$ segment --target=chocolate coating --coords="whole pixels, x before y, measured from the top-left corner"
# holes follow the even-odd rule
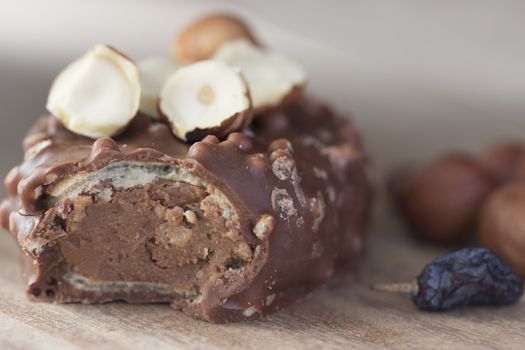
[[[337,272],[345,272],[353,268],[361,251],[370,208],[371,192],[366,173],[366,159],[362,152],[359,136],[347,121],[336,116],[327,108],[305,97],[284,108],[259,115],[248,131],[230,134],[223,143],[211,135],[189,146],[174,137],[166,124],[138,115],[123,133],[113,138],[103,138],[93,141],[66,130],[54,117],[46,116],[39,120],[24,140],[25,161],[8,175],[5,182],[10,197],[0,205],[0,221],[17,239],[27,262],[28,294],[32,299],[42,301],[95,303],[119,300],[130,302],[166,302],[194,317],[214,322],[232,321],[257,318],[278,310],[326,282]]]

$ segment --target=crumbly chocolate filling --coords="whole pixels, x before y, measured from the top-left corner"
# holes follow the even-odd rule
[[[60,275],[53,278],[70,284],[73,288],[94,292],[115,293],[121,298],[122,293],[159,293],[159,300],[168,295],[196,300],[206,285],[218,279],[225,279],[233,272],[240,273],[253,260],[255,240],[244,237],[240,234],[238,217],[231,205],[223,196],[202,185],[195,185],[180,181],[162,180],[126,188],[116,189],[111,181],[104,180],[86,192],[72,198],[65,198],[45,214],[39,235],[55,247],[54,251],[60,256],[60,268],[56,269]],[[55,292],[49,293],[32,292],[34,297],[54,298]],[[41,288],[37,282],[36,289]]]

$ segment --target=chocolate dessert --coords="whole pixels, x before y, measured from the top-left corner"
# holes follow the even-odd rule
[[[243,70],[244,58],[234,57],[241,69],[231,68],[226,53],[179,68],[161,84],[156,111],[148,110],[139,99],[144,97],[144,78],[131,60],[112,48],[99,46],[66,68],[53,84],[47,106],[51,114],[39,119],[23,141],[24,161],[7,175],[5,182],[9,195],[0,208],[1,224],[13,234],[22,250],[29,297],[35,301],[98,303],[121,301],[133,303],[168,303],[194,317],[213,322],[253,319],[275,312],[328,281],[336,274],[352,271],[361,252],[368,219],[371,191],[366,172],[367,164],[358,134],[348,121],[302,93],[304,82],[299,74],[282,74],[277,78],[286,83],[259,87],[249,65]],[[264,49],[252,46],[267,67],[286,67],[280,57],[258,52]],[[275,94],[269,93],[272,86],[281,90]]]

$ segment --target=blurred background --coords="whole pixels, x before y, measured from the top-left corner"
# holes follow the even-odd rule
[[[416,160],[446,149],[463,149],[477,151],[495,140],[507,137],[524,138],[525,126],[525,1],[433,1],[279,0],[209,1],[139,0],[20,0],[14,1],[0,0],[0,175],[21,160],[20,143],[25,130],[45,111],[45,102],[50,84],[59,70],[96,43],[109,43],[136,59],[168,54],[169,41],[186,24],[202,14],[218,11],[237,13],[247,20],[264,43],[302,62],[310,73],[309,92],[329,102],[342,113],[350,114],[365,136],[367,148],[379,173],[404,161]]]

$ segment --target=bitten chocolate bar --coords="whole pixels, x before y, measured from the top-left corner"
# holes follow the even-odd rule
[[[118,300],[136,303],[166,302],[192,316],[215,322],[255,318],[276,311],[327,281],[337,272],[351,270],[361,250],[370,201],[370,189],[366,177],[366,163],[355,130],[345,121],[336,117],[326,108],[305,99],[284,109],[260,116],[244,134],[234,132],[223,143],[211,136],[191,146],[175,139],[166,124],[138,115],[126,131],[113,139],[103,138],[96,141],[71,133],[51,116],[41,118],[24,140],[25,161],[11,171],[5,181],[11,197],[2,204],[2,223],[16,237],[25,255],[29,297],[41,301],[97,303]]]
[[[337,273],[351,271],[361,251],[370,208],[371,192],[366,173],[367,164],[357,131],[348,122],[303,94],[307,76],[299,63],[255,44],[243,22],[227,16],[210,16],[189,27],[176,45],[189,45],[188,50],[174,50],[200,59],[180,67],[168,59],[150,59],[138,63],[108,45],[96,45],[60,72],[51,87],[46,106],[51,115],[42,117],[23,140],[24,161],[7,175],[5,182],[10,197],[0,205],[0,223],[14,235],[23,253],[28,296],[35,301],[98,303],[125,301],[131,303],[167,303],[193,317],[213,322],[255,319],[279,310],[332,278]]]

